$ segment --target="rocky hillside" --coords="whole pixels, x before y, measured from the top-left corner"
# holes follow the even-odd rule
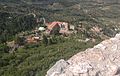
[[[120,76],[120,34],[117,34],[115,37],[104,41],[97,45],[92,48],[90,48],[83,52],[81,52],[77,54],[68,60],[66,61],[62,59],[59,61],[49,70],[48,71],[46,76]]]

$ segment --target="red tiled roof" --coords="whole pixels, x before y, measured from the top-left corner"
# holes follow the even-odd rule
[[[56,21],[57,22],[48,23],[48,29],[51,29],[55,26],[59,24],[62,24],[64,22],[60,22]]]

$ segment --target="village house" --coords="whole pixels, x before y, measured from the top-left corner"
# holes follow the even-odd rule
[[[26,37],[26,41],[29,45],[29,43],[37,43],[39,40],[39,38],[29,37],[27,39]]]
[[[59,34],[57,33],[61,34],[65,34],[68,33],[69,29],[69,24],[67,22],[63,22],[55,21],[56,22],[52,22],[47,24],[47,28],[46,33],[51,34]]]
[[[39,43],[37,42],[41,41],[41,36],[38,36],[33,34],[33,35],[26,36],[26,43],[30,44],[31,43]]]
[[[95,26],[91,28],[91,32],[92,31],[96,33],[100,33],[101,31],[103,29],[97,26]]]
[[[71,30],[75,30],[75,26],[74,25],[70,25],[69,28]]]

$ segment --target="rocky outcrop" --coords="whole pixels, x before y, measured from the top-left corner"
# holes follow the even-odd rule
[[[117,34],[115,37],[104,41],[97,45],[92,48],[90,48],[83,52],[81,52],[75,55],[67,61],[63,60],[63,59],[59,61],[48,71],[46,76],[120,76],[120,34]]]

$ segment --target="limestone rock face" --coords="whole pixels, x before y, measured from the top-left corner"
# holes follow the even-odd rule
[[[104,41],[97,45],[92,48],[86,49],[86,51],[82,52],[79,53],[70,58],[68,61],[63,60],[63,59],[59,61],[49,70],[48,71],[46,76],[120,76],[120,34],[117,34],[115,37]]]

